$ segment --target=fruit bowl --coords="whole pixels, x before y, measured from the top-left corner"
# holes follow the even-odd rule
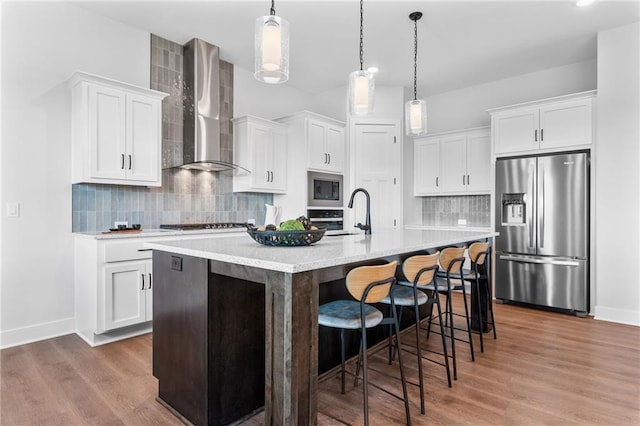
[[[259,230],[258,228],[252,227],[247,229],[248,234],[257,242],[264,245],[273,246],[304,246],[312,244],[320,240],[324,235],[326,230],[326,226],[318,226],[317,229],[301,230]]]

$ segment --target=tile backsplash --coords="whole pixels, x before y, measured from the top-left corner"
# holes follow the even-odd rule
[[[490,227],[490,195],[475,195],[473,196],[455,196],[425,197],[422,202],[423,220],[423,225],[430,226],[458,226],[458,219],[467,219],[467,227]]]
[[[157,229],[160,224],[177,223],[244,222],[254,218],[258,224],[263,222],[266,210],[265,203],[273,204],[273,194],[249,193],[233,193],[232,188],[233,177],[231,172],[214,173],[201,171],[172,168],[182,161],[183,138],[182,131],[182,46],[152,34],[151,39],[151,88],[170,94],[163,100],[162,113],[162,175],[162,188],[154,188],[120,185],[92,184],[72,184],[72,232],[100,232],[113,227],[115,221],[127,221],[131,224],[140,223],[143,229]],[[230,145],[232,140],[232,127],[230,121],[233,111],[233,64],[221,60],[221,141]]]

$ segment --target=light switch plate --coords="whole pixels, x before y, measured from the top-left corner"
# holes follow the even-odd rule
[[[467,224],[467,220],[465,219],[458,219],[457,224],[458,222],[458,225],[466,226]]]
[[[20,215],[20,204],[17,202],[8,202],[6,205],[6,216],[9,217],[19,217]]]

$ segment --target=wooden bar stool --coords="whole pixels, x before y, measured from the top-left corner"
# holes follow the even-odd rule
[[[357,380],[360,362],[362,358],[364,413],[365,419],[364,424],[369,425],[368,406],[368,377],[366,329],[380,325],[390,324],[395,329],[396,346],[399,341],[399,328],[393,295],[390,299],[392,309],[390,317],[384,317],[382,312],[369,304],[379,302],[385,298],[396,284],[395,275],[397,260],[388,264],[382,265],[357,267],[348,273],[346,279],[346,288],[355,300],[337,300],[319,306],[318,325],[340,329],[341,341],[341,393],[345,394],[345,353],[344,334],[346,329],[354,329],[360,331],[360,354],[358,358],[358,365],[355,375]],[[407,426],[411,424],[410,414],[404,369],[401,355],[398,348],[398,358]],[[380,387],[375,387],[399,399],[398,396]]]
[[[423,358],[420,340],[420,306],[431,305],[431,312],[434,303],[437,307],[437,313],[439,320],[443,354],[443,363],[424,357],[430,361],[446,367],[448,386],[452,387],[445,333],[442,320],[442,311],[437,291],[430,291],[431,297],[422,290],[428,290],[426,286],[433,283],[438,267],[438,259],[440,252],[434,254],[413,256],[405,260],[402,265],[402,272],[409,281],[399,281],[397,286],[393,287],[390,295],[384,298],[381,302],[390,305],[392,295],[396,306],[400,306],[400,321],[402,317],[403,307],[413,307],[416,320],[415,330],[416,344],[416,354],[418,362],[419,384],[421,404],[421,413],[425,415],[423,367],[422,362]],[[393,357],[390,352],[389,357],[390,363]]]
[[[479,328],[478,333],[480,337],[480,344],[481,352],[484,352],[483,337],[485,326],[491,324],[493,331],[494,340],[497,338],[495,324],[493,309],[493,302],[491,290],[491,286],[488,279],[489,274],[487,269],[489,254],[489,244],[486,242],[475,242],[470,245],[468,249],[469,257],[471,261],[471,269],[463,269],[462,274],[465,281],[472,283],[475,287],[474,291],[476,295],[477,307],[477,323]],[[489,318],[483,320],[482,309],[482,302],[480,286],[480,280],[487,280],[487,284],[484,288],[484,292],[487,302],[487,315],[490,315],[490,321]]]
[[[439,262],[442,269],[441,276],[437,276],[434,283],[426,286],[427,290],[432,290],[445,295],[445,322],[450,334],[451,350],[453,365],[454,380],[457,380],[457,364],[455,342],[457,340],[469,344],[471,357],[472,361],[475,361],[473,342],[471,331],[470,319],[465,287],[462,272],[465,259],[464,257],[465,247],[449,247],[442,250],[440,254]],[[464,314],[458,314],[453,312],[452,293],[454,290],[462,290],[464,305]],[[460,316],[465,318],[466,328],[456,327],[454,323],[454,315]],[[462,331],[466,331],[468,340],[455,337],[455,329]],[[431,327],[433,316],[430,316],[429,320],[427,337],[431,331]],[[459,280],[459,284],[452,283],[452,280]]]

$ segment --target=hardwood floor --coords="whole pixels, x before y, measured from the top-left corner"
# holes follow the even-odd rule
[[[592,425],[640,425],[640,328],[507,305],[495,305],[498,341],[485,334],[485,353],[480,353],[476,343],[476,362],[471,362],[467,345],[458,344],[458,379],[450,390],[447,386],[443,367],[425,362],[427,413],[420,415],[418,387],[409,385],[413,424],[529,425],[534,424]],[[148,334],[92,349],[74,334],[0,351],[1,388],[0,399],[0,425],[180,425],[180,421],[156,401],[157,382],[152,375],[152,335]],[[355,389],[350,379],[346,395],[340,395],[338,375],[331,375],[319,385],[319,425],[362,424],[362,399],[361,386]],[[372,387],[370,393],[371,425],[404,424],[403,403]],[[383,349],[370,357],[373,369],[397,375],[397,363],[388,367]],[[369,379],[401,395],[398,379],[372,372]],[[403,351],[408,379],[416,383],[417,369],[415,358]],[[260,414],[243,423],[247,425],[263,424]],[[403,343],[412,344],[413,334],[404,334]],[[428,345],[437,344],[437,336],[431,336]]]

